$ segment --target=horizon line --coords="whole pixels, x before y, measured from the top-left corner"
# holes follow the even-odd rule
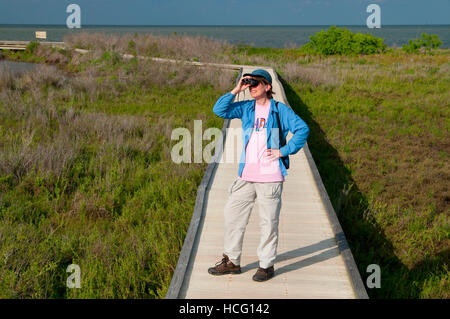
[[[118,27],[271,27],[269,26],[278,27],[304,27],[335,26],[348,26],[367,27],[367,24],[320,24],[296,25],[292,24],[266,25],[251,25],[241,24],[219,25],[215,25],[203,24],[199,25],[189,24],[172,25],[168,24],[155,25],[135,24],[131,25],[125,24],[82,24],[80,28],[87,27],[101,27],[105,26]],[[57,26],[66,27],[66,24],[33,24],[25,23],[23,24],[0,24],[0,26]],[[450,24],[383,24],[382,26],[450,26]]]

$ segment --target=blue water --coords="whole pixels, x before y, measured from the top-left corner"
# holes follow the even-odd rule
[[[67,34],[82,32],[103,32],[111,34],[140,33],[150,33],[158,35],[167,35],[171,34],[201,36],[225,40],[232,44],[246,44],[258,47],[275,47],[280,48],[292,46],[300,46],[308,42],[310,36],[321,30],[328,29],[329,26],[84,26],[80,29],[69,29],[65,26],[33,25],[0,25],[0,40],[34,40],[34,31],[47,31],[48,41],[63,41],[63,37]],[[369,29],[365,26],[343,26],[354,32],[369,33],[385,39],[385,43],[389,46],[395,46],[399,47],[410,39],[420,37],[423,32],[430,34],[437,34],[443,43],[442,47],[450,47],[450,25],[418,25],[414,26],[383,26],[379,29]]]
[[[0,70],[6,68],[6,69],[10,69],[13,73],[18,72],[16,73],[21,73],[29,71],[31,71],[36,68],[36,64],[33,63],[21,62],[6,61],[0,60]]]
[[[22,75],[22,74],[30,72],[36,69],[40,64],[23,62],[0,60],[0,72],[3,72],[4,70],[8,70],[14,75]],[[47,65],[46,68],[50,68],[51,69],[56,70],[56,66]]]

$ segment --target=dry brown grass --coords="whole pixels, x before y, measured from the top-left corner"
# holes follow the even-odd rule
[[[14,75],[7,69],[0,73],[0,113],[4,122],[15,126],[16,135],[4,136],[0,143],[0,174],[5,175],[13,174],[18,181],[35,168],[46,174],[54,173],[58,177],[66,166],[81,153],[83,145],[101,143],[99,157],[110,155],[119,158],[126,155],[129,151],[147,153],[155,146],[154,131],[170,139],[171,127],[168,120],[161,119],[151,126],[142,117],[127,115],[111,115],[95,112],[85,112],[60,106],[60,102],[73,101],[95,103],[101,98],[111,99],[130,92],[130,88],[140,91],[149,91],[154,84],[160,87],[199,86],[203,85],[212,86],[222,91],[227,89],[235,76],[234,72],[227,72],[214,68],[196,67],[183,64],[163,63],[138,59],[131,61],[120,59],[115,61],[108,55],[104,56],[105,51],[96,50],[84,55],[72,52],[72,61],[84,66],[77,72],[68,73],[61,68],[65,60],[59,59],[56,66],[38,65],[34,71],[21,75]],[[108,38],[100,37],[105,41],[104,49],[112,47],[107,45]],[[166,146],[165,151],[169,157],[169,151]],[[94,34],[90,39],[97,39]]]
[[[233,82],[235,76],[234,72],[228,72],[212,67],[202,67],[192,66],[181,63],[171,63],[159,62],[143,59],[127,60],[117,55],[111,58],[105,56],[105,51],[96,50],[86,54],[76,53],[72,53],[72,65],[80,67],[80,71],[77,75],[74,81],[76,84],[77,88],[87,93],[93,98],[97,97],[100,92],[109,92],[109,94],[120,94],[121,88],[125,89],[130,86],[134,86],[147,88],[153,85],[164,86],[193,85],[210,85],[222,91],[228,89],[229,84]],[[113,59],[119,59],[117,63],[121,65],[120,67],[115,67]],[[100,76],[102,79],[101,83],[94,79]],[[127,66],[123,67],[125,63]]]
[[[82,92],[95,101],[100,94],[113,95],[118,83],[111,79],[98,84],[93,73],[87,72],[75,78],[67,78],[61,70],[47,66],[40,66],[36,70],[18,78],[7,72],[2,73],[1,108],[2,121],[7,124],[14,125],[17,134],[3,136],[0,145],[0,174],[4,176],[12,174],[18,181],[35,167],[45,174],[52,173],[59,176],[64,168],[81,152],[83,145],[101,144],[100,157],[108,153],[117,158],[127,156],[127,151],[147,153],[155,146],[155,131],[170,139],[171,127],[168,120],[161,119],[151,125],[143,117],[127,115],[110,115],[94,112],[85,112],[61,108],[56,103],[62,98],[69,99]],[[207,81],[211,73],[200,69],[185,69],[179,66],[180,75],[170,80],[164,76],[174,71],[177,67],[165,68],[156,64],[151,64],[146,67],[138,67],[139,72],[137,76],[123,74],[118,80],[125,86],[137,81],[139,85],[145,85],[146,81],[159,84],[186,85]],[[28,98],[23,98],[22,92],[28,92]]]
[[[12,88],[14,83],[14,78],[12,74],[10,69],[3,64],[0,63],[0,89],[7,88]]]
[[[148,121],[141,117],[128,115],[108,115],[101,113],[89,113],[81,112],[70,109],[58,113],[54,105],[45,105],[45,107],[33,107],[33,111],[26,112],[26,116],[16,120],[20,123],[18,130],[20,134],[13,136],[0,147],[0,174],[6,176],[12,174],[20,181],[22,177],[28,174],[34,167],[43,173],[48,174],[52,173],[59,177],[63,170],[76,156],[80,155],[86,145],[100,145],[98,158],[109,157],[120,159],[128,156],[130,152],[136,152],[149,153],[155,146],[157,142],[154,138],[155,132],[170,137],[171,130],[165,121],[161,120],[149,125]],[[22,109],[29,110],[30,106],[26,105]],[[106,167],[99,167],[103,173]]]
[[[134,53],[141,56],[168,57],[186,60],[195,60],[207,62],[230,63],[230,59],[225,53],[232,47],[224,41],[217,40],[204,37],[182,36],[173,35],[167,36],[157,36],[150,34],[138,34],[134,35],[128,34],[120,36],[101,33],[91,33],[83,32],[78,34],[69,35],[64,38],[64,42],[71,48],[77,47],[91,49],[95,51],[116,51],[122,53]]]
[[[330,69],[328,65],[324,63],[316,63],[305,66],[295,62],[290,62],[281,67],[281,71],[286,81],[291,82],[299,80],[304,81],[310,83],[314,86],[324,85],[327,86],[338,86],[341,82],[334,73],[330,71]]]
[[[43,45],[39,45],[33,53],[36,56],[40,57],[45,58],[46,62],[46,63],[55,64],[65,64],[69,62],[69,60],[68,56],[64,54],[58,49]]]

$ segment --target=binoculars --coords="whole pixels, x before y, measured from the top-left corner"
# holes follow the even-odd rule
[[[259,83],[260,82],[254,79],[249,78],[245,78],[242,80],[242,84],[250,84],[250,87],[253,87],[258,85]]]

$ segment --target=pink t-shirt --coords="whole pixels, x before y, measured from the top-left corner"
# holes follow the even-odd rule
[[[267,122],[271,103],[269,102],[265,105],[255,104],[255,120],[251,136],[246,148],[246,160],[241,179],[252,182],[276,182],[285,181],[281,171],[278,159],[274,160],[270,160],[266,157],[267,143]]]

